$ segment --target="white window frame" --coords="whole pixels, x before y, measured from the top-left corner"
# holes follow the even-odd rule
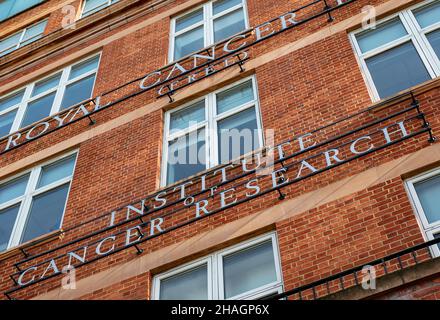
[[[359,65],[370,96],[374,103],[388,97],[380,97],[370,72],[366,63],[366,59],[370,58],[384,52],[403,44],[409,42],[413,44],[427,71],[432,79],[440,76],[440,62],[433,50],[432,47],[426,38],[425,34],[434,30],[440,28],[440,23],[435,24],[422,30],[416,20],[412,11],[438,0],[429,0],[410,7],[402,11],[389,16],[376,22],[377,27],[378,26],[398,17],[399,18],[408,34],[400,38],[364,53],[362,53],[355,36],[365,31],[362,27],[349,34],[349,38]]]
[[[440,234],[440,219],[433,223],[429,223],[424,212],[423,208],[416,191],[414,185],[419,182],[440,175],[440,168],[434,169],[416,176],[405,181],[405,186],[408,194],[420,228],[426,241],[433,240],[435,235]],[[436,257],[440,257],[440,250],[438,246],[431,246],[430,249],[432,254]]]
[[[44,35],[44,31],[40,34],[38,34],[24,41],[23,40],[28,30],[29,29],[41,23],[46,23],[46,24],[44,28],[45,30],[47,26],[48,19],[43,19],[33,24],[28,26],[20,31],[13,34],[2,39],[0,39],[0,42],[21,33],[21,35],[17,43],[16,44],[4,49],[4,50],[0,52],[0,57],[2,57],[22,47],[23,43],[25,43],[25,45],[29,44],[39,39]],[[13,49],[13,50],[6,53],[3,53],[11,49]]]
[[[277,237],[275,232],[263,235],[211,254],[205,257],[178,267],[155,276],[153,277],[152,295],[152,299],[159,300],[160,296],[160,284],[162,280],[173,276],[181,274],[186,271],[193,269],[203,264],[207,264],[208,274],[208,300],[224,300],[223,275],[223,257],[230,254],[245,250],[262,243],[271,240],[273,251],[277,280],[271,283],[241,294],[229,298],[226,300],[255,300],[266,296],[283,292],[283,281],[281,269],[281,262]]]
[[[212,0],[196,7],[177,16],[171,19],[170,35],[168,60],[171,64],[171,62],[175,61],[174,54],[175,38],[180,35],[187,32],[192,30],[202,25],[204,26],[204,48],[214,44],[214,20],[241,8],[243,8],[244,15],[245,29],[249,29],[249,20],[247,6],[247,0],[242,0],[241,4],[237,5],[215,15],[213,15],[213,4],[217,0]],[[176,25],[176,21],[180,18],[187,15],[200,9],[203,8],[203,20],[184,29],[177,32],[175,32]],[[194,52],[178,59],[179,60],[191,55]]]
[[[253,107],[255,108],[259,143],[259,149],[264,146],[263,128],[256,77],[254,75],[240,80],[218,90],[212,92],[201,98],[192,101],[174,109],[170,110],[165,113],[165,118],[162,159],[161,182],[161,186],[167,186],[168,143],[173,140],[186,135],[191,132],[197,131],[204,128],[205,134],[206,170],[219,165],[218,144],[217,127],[217,123],[223,119],[236,114]],[[221,92],[226,91],[251,79],[253,89],[254,99],[242,105],[238,106],[219,115],[216,112],[216,95]],[[205,102],[205,120],[195,125],[175,133],[170,134],[170,124],[171,114],[186,108],[194,104],[204,100]],[[233,158],[231,162],[235,160]]]
[[[59,112],[66,88],[71,84],[79,81],[95,73],[95,80],[92,89],[92,95],[95,88],[101,57],[101,53],[99,53],[80,60],[63,69],[58,70],[43,78],[37,80],[25,86],[1,96],[0,99],[6,98],[24,90],[24,93],[20,103],[14,105],[0,112],[0,116],[2,116],[17,109],[15,117],[9,133],[10,134],[21,129],[21,124],[23,120],[28,104],[42,97],[55,92],[55,96],[49,116]],[[99,56],[98,63],[96,68],[70,80],[68,79],[72,68],[73,67],[87,60],[92,59]],[[35,96],[31,96],[36,83],[43,81],[61,72],[61,77],[58,85]]]
[[[7,248],[4,250],[8,250],[14,247],[21,245],[21,240],[30,212],[32,201],[35,196],[56,188],[69,182],[69,186],[65,203],[60,223],[60,229],[63,224],[65,211],[68,201],[79,152],[77,149],[64,154],[43,163],[30,169],[20,172],[20,173],[2,181],[0,181],[0,185],[7,183],[24,175],[29,174],[29,176],[24,194],[21,196],[10,200],[4,203],[0,204],[0,210],[8,208],[17,204],[21,203],[11,234]],[[71,175],[51,183],[48,185],[38,188],[36,187],[43,167],[54,163],[70,156],[75,154],[75,161]]]
[[[87,12],[84,12],[87,0],[83,0],[81,6],[81,11],[80,18],[83,18],[93,14],[99,11],[112,5],[113,4],[118,2],[120,0],[105,0],[108,2],[94,7]]]

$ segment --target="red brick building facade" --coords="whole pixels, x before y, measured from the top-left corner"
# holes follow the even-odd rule
[[[434,137],[440,135],[440,118],[436,113],[440,102],[440,1],[379,0],[275,1],[249,0],[117,0],[63,0],[33,1],[0,1],[0,268],[0,286],[4,299],[256,299],[269,297],[299,299],[440,299],[439,237],[440,231],[440,146]]]

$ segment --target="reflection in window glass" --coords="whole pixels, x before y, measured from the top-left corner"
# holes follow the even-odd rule
[[[214,2],[213,3],[213,14],[215,15],[233,7],[241,4],[243,2],[240,0],[218,0]]]
[[[203,100],[199,102],[181,110],[174,112],[170,116],[170,129],[172,134],[176,130],[182,130],[188,128],[193,125],[197,124],[205,120],[205,101]]]
[[[399,18],[397,18],[385,23],[380,25],[376,27],[376,29],[366,31],[356,36],[357,41],[362,52],[364,53],[373,49],[377,48],[390,42],[398,39],[408,34],[407,33],[406,30]]]
[[[29,103],[26,110],[21,126],[22,128],[27,126],[44,118],[50,115],[50,113],[55,97],[55,93],[52,93]]]
[[[82,13],[82,17],[84,17],[90,15],[103,9],[115,3],[120,0],[85,0],[84,8]]]
[[[3,0],[1,1],[0,2],[0,21],[2,21],[38,4],[42,2],[44,0]]]
[[[214,20],[214,42],[218,42],[240,32],[245,29],[245,22],[244,18],[243,9],[239,9],[218,18]]]
[[[178,32],[192,25],[202,21],[203,19],[203,7],[199,9],[194,11],[180,18],[176,19],[176,23],[175,32]]]
[[[89,99],[92,95],[93,88],[95,80],[95,73],[85,78],[67,86],[65,90],[64,96],[62,101],[60,109],[62,110],[75,105],[81,102]]]
[[[277,277],[272,242],[269,241],[239,252],[223,257],[223,265],[225,297],[229,298],[271,283],[277,281]]]
[[[176,37],[175,40],[175,52],[174,52],[176,60],[187,55],[204,47],[204,43],[203,26],[199,27],[191,30]]]
[[[40,94],[56,87],[57,87],[61,78],[61,73],[59,73],[55,75],[43,80],[36,83],[33,90],[32,96],[36,96]]]
[[[208,282],[207,265],[205,264],[195,268],[170,277],[162,280],[160,287],[160,300],[206,300],[208,297]]]
[[[240,106],[255,99],[252,86],[252,81],[247,81],[242,84],[236,86],[228,90],[223,91],[217,94],[217,113],[220,114],[227,111]]]
[[[228,162],[261,147],[262,137],[262,132],[259,128],[260,122],[253,80],[249,79],[219,91],[210,93],[201,100],[179,109],[168,111],[166,117],[164,140],[164,150],[168,150],[164,155],[161,185],[169,184],[196,174],[208,168],[219,164]],[[192,162],[185,165],[183,163],[187,160],[189,154],[200,162]],[[173,158],[174,163],[166,162],[169,158]],[[205,133],[209,135],[205,143]],[[197,129],[200,135],[195,138]],[[176,162],[179,157],[182,161]]]
[[[429,223],[433,223],[440,220],[440,176],[436,176],[420,182],[413,184],[416,191],[426,217]]]
[[[68,177],[72,175],[76,157],[77,156],[73,155],[56,162],[43,167],[42,168],[39,181],[36,188],[39,188],[48,185],[61,179]]]
[[[169,142],[168,150],[167,173],[168,180],[167,183],[169,184],[193,175],[206,169],[205,144],[205,130],[200,130],[186,135]]]
[[[74,163],[76,158],[76,154],[72,154],[51,163],[42,165],[35,167],[28,172],[9,181],[0,183],[0,252],[60,228],[74,167]]]
[[[69,76],[69,80],[71,80],[77,78],[77,77],[87,73],[88,72],[95,70],[98,66],[99,60],[99,56],[97,56],[93,58],[72,66]]]
[[[218,150],[220,157],[220,163],[226,164],[232,160],[259,148],[259,135],[257,129],[257,122],[255,108],[250,108],[241,112],[223,119],[218,122]]]
[[[169,54],[171,60],[177,60],[210,45],[225,39],[246,29],[246,25],[244,3],[242,0],[219,0],[212,2],[207,2],[202,7],[176,18],[172,26],[172,49]]]
[[[21,196],[25,193],[26,188],[29,178],[29,174],[26,174],[22,176],[0,185],[0,204],[2,204],[9,201]]]
[[[436,1],[436,2],[418,9],[414,10],[414,14],[421,28],[424,28],[434,24],[440,22],[440,1]]]
[[[431,45],[438,58],[440,59],[440,30],[437,30],[427,34],[427,38]]]
[[[20,90],[20,91],[13,94],[0,99],[0,112],[5,110],[20,103],[22,100],[24,94],[24,90]]]
[[[20,205],[19,204],[2,210],[0,210],[0,252],[1,252],[7,249],[8,245],[11,235],[18,213]]]
[[[13,124],[13,122],[15,118],[17,110],[13,110],[9,112],[1,115],[0,116],[0,138],[9,134],[10,131]]]

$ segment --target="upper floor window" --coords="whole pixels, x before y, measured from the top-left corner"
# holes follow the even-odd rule
[[[244,30],[249,27],[246,11],[246,5],[245,0],[218,0],[209,2],[188,13],[186,13],[176,18],[172,19],[171,26],[171,42],[169,56],[169,61],[177,60],[187,55],[225,39]]]
[[[200,99],[165,113],[164,158],[163,156],[162,185],[170,184],[222,163],[226,163],[263,146],[263,141],[255,78],[252,77],[212,93]]]
[[[425,235],[426,239],[431,240],[440,237],[440,168],[418,176],[407,181],[406,184],[416,212],[419,221]],[[435,256],[440,256],[440,244],[437,246],[433,246],[432,249]]]
[[[7,135],[55,113],[91,98],[94,86],[100,56],[98,55],[70,66],[47,77],[7,95],[0,97],[0,137]]]
[[[153,282],[153,298],[157,300],[222,300],[227,299],[236,300],[240,299],[245,300],[256,299],[270,296],[282,292],[282,282],[277,241],[275,234],[270,234],[215,253],[207,257],[156,276]]]
[[[84,17],[92,14],[99,11],[104,8],[109,6],[119,1],[120,0],[84,0],[83,5],[83,7],[81,17]]]
[[[378,23],[375,29],[361,30],[350,35],[358,56],[371,93],[375,101],[387,97],[433,78],[440,76],[440,1],[436,0],[423,3],[394,15]]]
[[[7,19],[21,12],[38,4],[43,2],[45,0],[0,0],[0,21],[6,20]]]
[[[74,153],[59,159],[36,167],[5,181],[0,182],[0,252],[40,236],[59,229],[62,223],[65,208],[76,160],[76,154]]]
[[[25,45],[35,41],[39,39],[43,36],[44,31],[48,21],[47,20],[43,20],[20,31],[12,35],[5,38],[0,41],[0,56],[5,55]]]

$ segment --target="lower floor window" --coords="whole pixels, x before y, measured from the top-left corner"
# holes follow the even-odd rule
[[[43,235],[59,229],[61,225],[76,159],[76,152],[60,159],[36,167],[26,172],[0,183],[0,252]]]
[[[440,237],[440,168],[407,180],[407,186],[419,221],[427,240],[432,240]],[[434,256],[440,256],[440,244],[431,248]]]
[[[199,260],[177,268],[154,277],[153,298],[163,300],[182,300],[239,299],[255,299],[269,296],[282,292],[282,283],[278,247],[275,234],[270,234],[258,238],[218,252]]]
[[[263,146],[263,138],[255,77],[250,77],[214,92],[188,104],[166,112],[165,117],[164,150],[161,182],[162,186],[174,183],[220,164],[228,163]]]

